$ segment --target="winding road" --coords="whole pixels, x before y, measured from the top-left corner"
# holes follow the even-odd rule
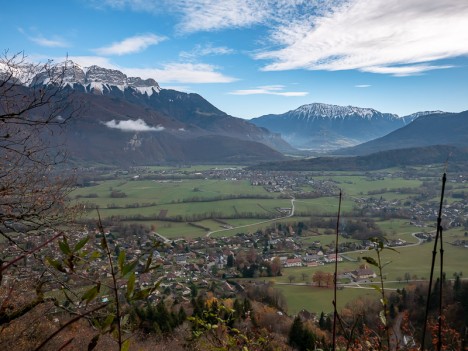
[[[272,222],[287,218],[294,216],[295,210],[295,203],[296,199],[294,197],[292,198],[291,199],[291,212],[286,216],[272,219],[258,222],[240,226],[229,228],[222,229],[211,231],[206,234],[206,237],[210,237],[212,234],[225,231],[253,226],[260,224]]]

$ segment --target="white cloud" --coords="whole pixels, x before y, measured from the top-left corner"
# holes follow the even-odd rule
[[[117,121],[113,120],[104,123],[107,127],[115,129],[119,129],[123,131],[130,131],[128,132],[138,131],[142,132],[143,131],[161,131],[165,129],[164,127],[158,125],[157,127],[152,127],[148,125],[147,125],[145,121],[141,119],[136,120]]]
[[[468,55],[468,2],[464,0],[441,0],[437,1],[417,0],[353,0],[325,15],[306,20],[302,19],[281,25],[271,34],[271,39],[283,48],[259,53],[254,57],[273,61],[263,69],[272,71],[298,69],[321,70],[347,70],[356,69],[368,72],[391,74],[398,76],[412,75],[435,69],[450,68],[446,65],[427,64],[430,62],[464,55]]]
[[[61,62],[66,59],[70,60],[78,64],[83,67],[88,67],[94,65],[111,69],[120,69],[117,65],[113,64],[110,59],[100,56],[70,56],[61,58],[56,58],[53,60],[57,62]]]
[[[226,55],[231,54],[235,52],[234,50],[227,47],[222,46],[218,47],[213,47],[211,44],[203,46],[203,45],[198,44],[190,51],[182,51],[179,55],[182,59],[189,60],[195,59],[199,57],[205,56],[216,55]]]
[[[227,76],[219,72],[218,67],[213,65],[200,63],[168,63],[160,66],[162,67],[148,68],[123,67],[113,63],[109,58],[100,56],[70,56],[66,57],[56,57],[52,59],[56,62],[61,62],[67,59],[72,61],[78,64],[82,67],[88,67],[94,65],[110,69],[120,70],[128,76],[133,77],[140,77],[144,79],[153,78],[160,84],[171,84],[163,87],[166,89],[172,89],[185,91],[189,91],[190,87],[178,85],[180,84],[228,83],[239,80],[236,78]],[[37,56],[33,59],[37,61],[43,61],[50,58]],[[173,85],[175,82],[177,85]]]
[[[384,67],[380,66],[366,67],[361,69],[364,71],[373,73],[388,74],[401,77],[406,76],[417,75],[427,71],[439,69],[445,69],[455,67],[451,65],[436,65],[418,64],[416,65],[394,66],[390,66]]]
[[[145,79],[149,78],[153,78],[160,83],[228,83],[238,80],[235,78],[226,76],[221,73],[216,71],[217,67],[209,64],[177,63],[167,63],[169,64],[164,64],[162,68],[120,68],[123,72],[130,76],[137,76]]]
[[[93,51],[100,55],[123,55],[135,53],[140,52],[152,45],[155,45],[167,39],[166,37],[160,36],[150,33],[148,33],[127,38],[119,42],[115,42],[109,46],[104,47],[95,49]]]
[[[244,27],[259,23],[265,20],[269,12],[268,7],[264,6],[264,1],[254,0],[243,0],[245,1],[231,0],[216,1],[210,0],[181,0],[174,3],[176,10],[182,13],[182,20],[179,26],[180,30],[184,32],[206,31],[237,27]]]
[[[182,92],[184,92],[189,93],[194,91],[188,86],[176,85],[165,85],[160,87],[163,89],[167,89],[176,90]]]
[[[229,94],[234,95],[274,95],[288,97],[295,97],[304,96],[308,95],[308,92],[301,92],[297,91],[287,92],[283,91],[285,86],[281,85],[271,85],[269,86],[263,86],[257,87],[253,89],[240,90],[236,90],[229,93]]]
[[[18,28],[18,31],[23,34],[31,41],[41,46],[46,47],[68,47],[69,45],[65,40],[60,37],[56,35],[52,36],[51,38],[47,38],[45,37],[41,34],[30,35],[22,28]]]
[[[231,28],[244,28],[259,24],[275,27],[277,23],[287,23],[298,17],[307,18],[314,14],[322,14],[327,12],[336,4],[345,0],[222,0],[144,0],[91,0],[96,7],[109,7],[121,10],[129,9],[133,11],[146,12],[154,14],[171,13],[178,17],[179,22],[177,26],[180,32],[214,31]]]
[[[371,85],[365,84],[359,84],[361,85],[356,85],[353,87],[360,88],[366,88],[371,87]]]

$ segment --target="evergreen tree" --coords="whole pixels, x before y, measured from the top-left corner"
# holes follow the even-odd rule
[[[226,264],[227,268],[232,268],[234,265],[234,257],[231,253],[230,256],[229,254],[227,258],[227,262]]]
[[[323,310],[320,315],[319,324],[320,329],[324,330],[325,328],[325,316]]]
[[[288,341],[291,346],[298,349],[301,349],[303,333],[303,324],[301,320],[298,316],[296,316],[291,327]]]

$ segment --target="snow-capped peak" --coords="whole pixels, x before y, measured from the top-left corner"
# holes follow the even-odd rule
[[[433,111],[422,111],[418,112],[402,117],[403,118],[408,121],[412,121],[419,117],[428,115],[437,114],[443,114],[447,112],[445,112],[440,110],[437,110]]]
[[[124,91],[125,89],[130,88],[140,93],[150,96],[154,93],[158,93],[161,90],[157,82],[153,79],[148,79],[144,80],[139,77],[129,77],[119,70],[109,69],[94,65],[84,68],[70,60],[66,60],[53,66],[49,69],[38,74],[28,81],[21,80],[24,85],[45,85],[53,83],[59,83],[65,86],[69,86],[73,88],[77,85],[83,86],[86,92],[102,93],[106,91],[110,91],[114,88]]]
[[[398,118],[398,115],[392,114],[382,113],[371,108],[363,108],[351,106],[342,106],[319,103],[314,103],[301,106],[295,110],[287,112],[288,114],[293,115],[299,118],[308,119],[321,118],[336,119],[334,118],[359,117],[369,119],[378,116],[384,116],[392,118]]]

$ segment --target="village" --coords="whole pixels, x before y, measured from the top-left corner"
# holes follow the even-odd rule
[[[203,237],[169,239],[149,228],[136,224],[125,224],[126,229],[122,230],[122,224],[111,225],[103,231],[87,227],[83,230],[65,232],[64,237],[74,244],[87,237],[91,238],[84,249],[87,253],[99,251],[103,235],[107,237],[116,261],[120,252],[124,251],[126,261],[135,263],[136,283],[145,288],[160,284],[149,298],[158,300],[161,296],[188,299],[194,296],[194,291],[203,289],[216,291],[223,296],[233,296],[242,289],[243,280],[262,285],[267,277],[286,276],[291,284],[297,279],[288,273],[288,269],[296,267],[315,267],[314,272],[321,272],[320,267],[338,262],[339,280],[351,282],[367,282],[377,278],[376,272],[346,253],[366,251],[373,248],[374,243],[369,240],[346,240],[351,237],[346,232],[341,230],[337,256],[335,252],[334,241],[323,244],[318,235],[316,240],[313,232],[304,233],[301,222],[289,225],[279,224],[253,232],[240,230],[236,235],[221,237],[207,235]],[[339,184],[332,179],[314,178],[306,173],[294,172],[258,172],[233,168],[228,169],[190,172],[166,171],[153,172],[131,171],[119,172],[120,176],[136,179],[143,177],[151,177],[161,180],[177,181],[181,178],[248,180],[252,186],[263,186],[268,192],[277,193],[281,196],[310,197],[332,196],[336,194]],[[429,223],[435,223],[437,212],[432,203],[410,199],[402,200],[386,200],[376,192],[353,197],[355,205],[352,213],[360,217],[401,218],[413,226],[419,244],[434,238],[434,228]],[[88,285],[93,281],[109,279],[111,275],[108,258],[102,252],[82,266],[83,270],[79,275],[71,275],[79,284]],[[67,258],[55,242],[51,242],[35,257],[26,257],[15,267],[22,273],[16,279],[28,279],[40,266],[27,261],[39,259],[49,262],[61,262]],[[454,201],[444,204],[443,221],[447,228],[464,226],[466,221],[462,214],[468,212],[467,204],[462,201]],[[45,230],[45,236],[37,235],[24,238],[23,248],[32,249],[42,245],[45,238],[56,234]],[[304,283],[313,286],[331,285],[333,281],[329,273],[319,278],[311,277]],[[19,253],[7,242],[1,242],[1,247],[5,257],[16,257]],[[394,239],[386,242],[387,247],[395,247],[410,245],[403,239]],[[352,262],[355,268],[346,270],[340,269],[339,263],[344,261]],[[149,272],[144,272],[145,263],[150,256],[155,268]],[[373,178],[389,177],[387,173],[373,173]],[[291,208],[284,208],[279,215],[291,215]],[[122,277],[118,282],[123,289],[127,285],[127,280]],[[220,220],[220,229],[234,229]],[[466,241],[458,240],[454,245],[467,247]],[[307,185],[313,185],[313,193],[302,189]],[[466,177],[459,177],[454,182],[466,183]],[[52,275],[51,270],[43,272],[44,276]]]

